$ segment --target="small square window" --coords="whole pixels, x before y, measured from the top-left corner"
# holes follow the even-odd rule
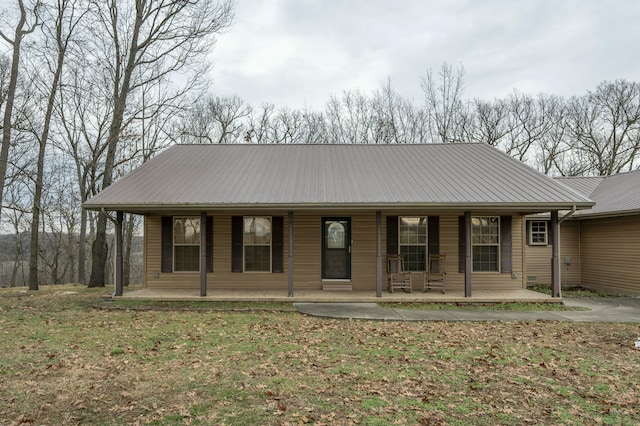
[[[529,245],[547,245],[548,237],[548,232],[547,221],[529,221]]]

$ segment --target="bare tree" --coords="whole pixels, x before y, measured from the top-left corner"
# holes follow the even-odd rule
[[[243,140],[246,133],[246,120],[251,113],[251,107],[245,104],[243,100],[236,95],[228,97],[222,97],[210,95],[202,99],[196,100],[181,118],[178,131],[180,140],[184,142],[197,143],[216,143],[221,144],[236,143]]]
[[[30,271],[29,276],[29,290],[38,290],[38,260],[39,234],[41,211],[41,203],[43,187],[45,154],[48,143],[49,135],[57,92],[61,81],[65,59],[76,28],[89,10],[85,8],[78,10],[79,0],[58,0],[51,10],[42,7],[44,39],[43,51],[38,55],[38,59],[47,65],[46,72],[51,75],[51,79],[47,76],[41,77],[44,82],[43,91],[46,95],[46,108],[40,133],[35,130],[39,125],[31,125],[38,142],[38,152],[32,214]],[[56,52],[54,62],[49,60],[51,52]]]
[[[275,105],[268,103],[262,103],[259,109],[253,109],[248,118],[248,128],[244,136],[244,141],[250,143],[269,143],[268,136],[268,131],[270,124],[270,122],[275,112]]]
[[[28,272],[25,268],[29,244],[28,234],[30,225],[30,215],[28,191],[28,185],[24,182],[25,176],[21,175],[15,180],[13,185],[8,186],[5,195],[6,211],[3,222],[7,229],[12,229],[13,247],[9,248],[0,259],[6,261],[10,266],[10,277],[7,281],[9,287],[26,285]],[[2,285],[7,285],[6,282]]]
[[[356,144],[367,143],[374,139],[374,135],[376,127],[376,120],[374,114],[371,110],[371,103],[368,97],[358,90],[353,91],[344,91],[341,98],[332,95],[325,108],[328,130],[328,142],[333,143],[352,143]]]
[[[536,153],[535,167],[540,171],[549,175],[567,175],[569,163],[567,161],[574,145],[572,138],[570,136],[570,130],[567,121],[567,103],[565,99],[558,96],[551,95],[538,97],[541,107],[538,112],[545,115],[544,121],[547,123],[546,129],[538,139],[534,149]]]
[[[586,156],[585,160],[593,173],[600,175],[609,175],[632,169],[637,166],[640,146],[640,84],[623,80],[617,80],[613,82],[603,82],[599,84],[595,91],[589,92],[586,96],[572,99],[569,119],[574,137],[578,145],[578,149],[582,150]]]
[[[69,64],[65,84],[60,88],[57,106],[57,123],[61,137],[56,143],[56,148],[62,151],[72,160],[75,167],[75,179],[81,204],[97,192],[102,175],[100,164],[106,148],[106,138],[112,111],[107,102],[95,100],[106,98],[103,85],[90,83],[92,79],[98,78],[99,74],[95,73],[92,66],[81,57],[74,59],[73,63]],[[78,282],[86,284],[86,261],[87,225],[91,222],[87,210],[81,209],[80,230],[78,249]]]
[[[37,14],[30,15],[29,11],[36,11],[39,5],[39,1],[36,1],[31,7],[25,6],[24,0],[17,0],[19,9],[19,18],[14,30],[13,38],[11,38],[2,31],[0,31],[0,37],[11,46],[12,52],[12,57],[10,75],[6,95],[4,102],[4,113],[2,127],[2,145],[0,149],[0,217],[1,217],[6,174],[7,170],[9,149],[11,142],[12,117],[19,73],[22,42],[25,37],[36,29],[40,23]]]
[[[441,143],[460,142],[466,142],[463,137],[464,127],[468,120],[466,116],[463,99],[464,87],[464,78],[465,72],[464,67],[460,66],[456,69],[444,62],[440,69],[438,79],[434,76],[432,71],[428,70],[421,80],[421,87],[423,91],[429,119],[429,124],[434,127],[432,132]]]
[[[9,58],[5,54],[0,54],[0,110],[3,110],[6,100],[8,93],[8,89],[10,77],[10,68],[11,66]]]
[[[475,120],[473,135],[471,141],[479,143],[485,143],[497,147],[508,132],[507,115],[507,105],[505,101],[497,99],[493,101],[487,101],[476,99],[473,102],[474,112],[473,116]]]
[[[102,185],[103,190],[112,183],[119,138],[121,133],[129,96],[141,87],[165,78],[174,73],[181,72],[186,76],[190,87],[201,78],[203,59],[211,49],[215,35],[230,25],[233,17],[232,3],[228,1],[222,3],[163,0],[135,0],[135,8],[128,9],[129,4],[118,0],[110,0],[103,3],[95,1],[98,19],[97,26],[101,32],[95,36],[107,47],[105,54],[113,84],[113,113],[107,138],[107,146]],[[92,267],[89,286],[103,286],[105,281],[105,265],[107,261],[106,214],[99,214],[92,251]],[[108,33],[108,41],[102,35]]]
[[[430,141],[429,131],[426,118],[426,112],[420,109],[411,101],[399,94],[393,87],[390,79],[388,79],[381,84],[380,89],[376,91],[371,101],[371,108],[375,115],[377,123],[373,143],[392,143],[396,144],[411,143],[424,143]]]
[[[514,91],[509,97],[506,103],[508,114],[508,130],[504,138],[504,143],[501,148],[508,154],[525,163],[528,159],[527,155],[540,141],[554,125],[554,117],[553,113],[550,109],[556,108],[557,104],[547,100],[547,96],[541,94],[536,97],[518,92]]]

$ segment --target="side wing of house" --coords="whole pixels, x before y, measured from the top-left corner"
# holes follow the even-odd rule
[[[640,294],[640,215],[636,215],[605,218],[597,218],[581,221],[580,251],[582,259],[582,284],[586,287],[603,290],[611,293],[634,294]]]

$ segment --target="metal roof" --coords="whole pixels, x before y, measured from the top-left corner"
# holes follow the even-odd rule
[[[578,209],[590,207],[593,203],[586,197],[490,146],[485,144],[342,145],[336,144],[286,145],[270,144],[237,144],[233,145],[176,145],[159,154],[83,204],[88,209],[120,210],[141,213],[165,210],[193,210],[245,208],[268,209],[376,208],[380,209],[421,208],[497,209],[528,212],[570,208],[575,205]]]
[[[576,178],[562,178],[558,180],[564,184],[572,187],[596,202],[595,206],[591,210],[579,212],[578,217],[611,216],[640,213],[640,170],[623,173],[606,177]]]
[[[558,177],[554,179],[577,191],[584,196],[589,197],[598,186],[605,178],[604,176],[598,176],[576,177]]]

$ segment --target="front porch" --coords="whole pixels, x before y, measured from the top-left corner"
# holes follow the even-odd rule
[[[372,302],[377,303],[516,303],[561,303],[562,299],[537,292],[523,289],[519,290],[474,290],[472,297],[465,297],[464,291],[448,291],[444,295],[438,291],[415,291],[408,293],[397,291],[393,293],[383,292],[381,297],[376,297],[375,290],[365,291],[296,290],[293,296],[289,297],[286,290],[217,290],[209,289],[206,296],[200,296],[199,289],[169,289],[144,288],[124,292],[122,296],[113,296],[118,300],[188,301],[211,302],[215,301],[234,302],[300,302],[333,303],[337,302],[352,303]]]

